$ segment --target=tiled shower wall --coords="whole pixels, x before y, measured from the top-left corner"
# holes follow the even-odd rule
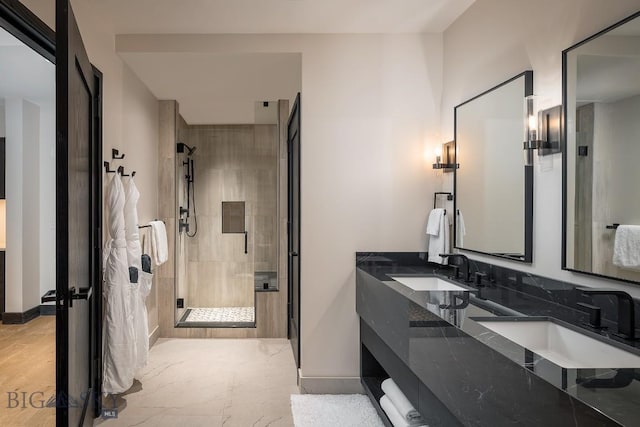
[[[210,125],[188,126],[186,144],[197,149],[193,155],[195,174],[195,203],[197,211],[197,232],[195,236],[187,238],[188,276],[188,307],[254,307],[254,271],[277,271],[277,146],[278,138],[277,129],[275,125]],[[248,253],[244,253],[244,235],[240,233],[222,233],[222,202],[245,202],[245,229],[248,233]],[[194,218],[190,218],[191,233],[195,230]]]

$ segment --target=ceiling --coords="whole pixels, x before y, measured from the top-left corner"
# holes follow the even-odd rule
[[[351,33],[441,33],[476,0],[170,0],[76,0],[92,16],[101,18],[95,23],[114,35],[131,34],[220,34]],[[255,102],[282,99],[294,99],[301,86],[301,58],[299,54],[219,54],[159,52],[118,52],[122,58],[158,99],[174,99],[179,102],[181,114],[189,124],[253,123],[255,119]]]
[[[204,34],[237,33],[406,33],[442,32],[476,0],[134,0],[83,0],[102,17],[107,17],[115,34],[200,33]]]
[[[121,53],[119,54],[158,99],[165,100],[177,100],[180,106],[180,113],[189,124],[240,124],[255,123],[255,101],[274,101],[280,99],[293,99],[301,87],[301,55],[294,53],[270,54],[226,54],[174,53]]]

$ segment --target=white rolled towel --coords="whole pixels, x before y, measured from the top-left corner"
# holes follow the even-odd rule
[[[387,395],[383,395],[380,401],[380,405],[394,427],[426,427],[426,424],[423,423],[421,418],[413,422],[407,421],[400,413],[394,405]]]
[[[636,270],[640,270],[640,226],[634,225],[624,225],[620,224],[617,228],[615,234],[613,260],[613,264],[619,267]]]
[[[151,241],[152,251],[154,259],[156,265],[160,265],[167,261],[169,253],[168,250],[168,246],[167,235],[165,225],[163,221],[152,221],[148,224],[151,225]]]
[[[412,405],[396,384],[391,378],[389,378],[382,382],[381,387],[385,394],[399,413],[406,421],[412,425],[416,425],[415,422],[422,422],[422,418],[420,414]]]

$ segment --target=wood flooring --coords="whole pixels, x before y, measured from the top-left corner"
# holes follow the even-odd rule
[[[55,393],[55,316],[41,316],[25,324],[17,325],[6,325],[0,324],[0,426],[6,427],[37,426],[55,426],[55,408],[46,407],[47,402]]]

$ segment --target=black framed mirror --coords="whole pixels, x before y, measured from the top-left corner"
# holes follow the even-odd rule
[[[563,230],[562,267],[566,270],[640,284],[640,251],[632,249],[640,243],[640,199],[638,195],[640,147],[640,23],[640,11],[615,24],[563,51],[563,112],[565,125],[563,167]]]
[[[454,248],[524,262],[532,262],[533,209],[533,166],[526,166],[523,157],[523,142],[525,138],[525,98],[533,94],[533,71],[526,71],[455,107],[454,113],[456,169],[454,175],[455,201]]]

